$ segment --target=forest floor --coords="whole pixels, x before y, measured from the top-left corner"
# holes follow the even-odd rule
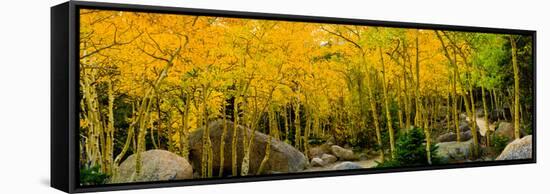
[[[327,164],[323,166],[311,166],[309,167],[304,170],[305,172],[320,171],[330,171],[335,169],[335,166],[337,166],[342,163],[347,162],[352,162],[362,167],[363,168],[373,168],[377,166],[380,162],[377,156],[378,155],[369,154],[369,157],[363,158],[359,160],[353,161],[340,161],[340,160],[330,164]],[[488,130],[490,130],[494,132],[496,127],[494,123],[490,123],[488,129],[486,123],[487,122],[484,117],[476,117],[476,123],[479,130],[479,133],[483,136],[485,135]],[[458,161],[453,161],[455,162],[462,163],[470,160],[456,160]],[[472,122],[469,117],[466,117],[465,120],[466,122],[470,123]],[[479,138],[483,138],[485,137],[481,137]]]
[[[364,168],[372,168],[376,166],[377,166],[377,159],[365,159],[367,160],[349,161],[337,161],[331,164],[328,164],[324,166],[320,167],[310,167],[304,170],[305,172],[320,171],[329,171],[334,170],[333,167],[344,162],[352,162],[357,164]]]

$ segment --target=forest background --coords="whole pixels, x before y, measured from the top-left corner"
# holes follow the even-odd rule
[[[313,159],[311,146],[327,142],[370,154],[377,151],[380,163],[386,166],[430,165],[439,161],[434,139],[445,132],[455,132],[457,143],[473,138],[473,154],[464,153],[471,159],[491,157],[491,152],[499,153],[504,147],[500,144],[532,133],[533,103],[533,82],[532,37],[528,36],[412,29],[242,19],[94,10],[82,9],[80,13],[80,143],[82,171],[99,166],[100,172],[112,177],[117,177],[117,170],[130,149],[135,155],[135,174],[140,175],[142,166],[142,152],[152,149],[163,149],[177,154],[191,162],[202,178],[224,176],[230,167],[232,176],[287,171],[273,166],[283,162],[271,156],[272,139],[284,141]],[[511,135],[501,137],[491,135],[490,125],[500,120],[513,122]],[[262,160],[250,153],[258,152],[255,132],[269,134]],[[223,122],[223,131],[216,132],[210,123],[219,119],[233,122]],[[194,135],[201,131],[200,148],[192,150]],[[425,153],[415,153],[415,144],[425,145]],[[416,129],[421,130],[421,137],[409,137]],[[348,160],[353,157],[343,157],[330,148],[339,159]],[[470,138],[462,138],[462,132],[470,132]],[[485,136],[484,147],[480,145],[481,136]],[[251,130],[240,130],[240,124]]]
[[[21,143],[21,138],[8,138],[0,142],[6,155],[18,156],[18,160],[4,160],[0,162],[5,168],[0,178],[1,182],[9,182],[1,190],[6,192],[59,193],[49,187],[49,137],[49,117],[45,116],[35,117],[31,123],[28,119],[30,109],[34,115],[49,115],[49,77],[48,52],[35,52],[33,57],[28,57],[28,44],[21,44],[22,39],[32,42],[35,50],[49,51],[49,7],[62,1],[15,1],[5,2],[6,10],[0,14],[7,27],[19,30],[6,30],[1,32],[4,42],[1,46],[7,64],[20,64],[22,59],[26,59],[25,65],[3,65],[0,74],[2,88],[18,95],[1,95],[2,117],[5,122],[6,136],[11,137],[25,136],[28,143]],[[400,21],[498,27],[526,29],[536,29],[539,33],[537,50],[541,53],[547,51],[549,26],[543,19],[549,17],[545,9],[547,3],[539,1],[524,1],[520,3],[513,1],[465,1],[451,5],[435,1],[426,1],[418,2],[395,0],[366,2],[348,1],[286,1],[217,1],[213,0],[191,1],[169,0],[164,1],[144,0],[118,0],[115,2],[151,4],[170,6],[208,8],[277,13],[320,15],[337,17],[360,18]],[[321,178],[260,182],[159,189],[136,190],[131,193],[149,193],[153,192],[174,193],[202,193],[207,192],[248,193],[267,188],[277,188],[264,190],[265,193],[311,192],[324,193],[333,193],[345,190],[353,191],[365,188],[366,183],[378,186],[368,187],[371,192],[381,192],[390,187],[396,192],[408,192],[412,189],[421,190],[419,185],[424,184],[425,180],[431,180],[431,189],[425,193],[439,193],[444,190],[449,193],[464,193],[459,189],[447,189],[459,182],[468,181],[469,186],[479,192],[495,192],[504,193],[535,192],[547,189],[547,181],[548,160],[547,155],[539,154],[537,164],[415,172]],[[543,118],[548,116],[543,110],[548,109],[550,104],[543,100],[549,94],[541,87],[550,83],[548,78],[543,75],[550,71],[544,65],[549,59],[540,53],[537,58],[538,65],[538,117]],[[504,185],[521,185],[517,187],[487,187],[487,181],[493,184]],[[547,128],[547,123],[542,119],[538,119],[538,129]],[[546,141],[538,141],[539,151],[548,148]],[[546,135],[544,129],[537,133],[539,139],[545,139]],[[30,177],[28,173],[20,173],[23,168],[36,174]],[[12,72],[25,72],[25,76],[33,79],[22,79],[21,75]],[[13,7],[25,7],[26,12],[17,9]],[[19,149],[8,149],[17,144]],[[126,190],[112,193],[126,193]],[[399,186],[395,187],[395,182],[399,182]],[[20,123],[27,123],[24,128]],[[23,152],[35,154],[20,154]],[[18,80],[16,85],[13,80]]]

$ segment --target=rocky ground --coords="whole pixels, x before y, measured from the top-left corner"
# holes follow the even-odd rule
[[[366,159],[368,160],[350,161],[337,161],[334,163],[323,166],[310,167],[305,169],[304,172],[321,171],[325,171],[340,170],[339,168],[343,166],[353,166],[353,164],[349,165],[345,164],[348,163],[353,163],[362,168],[372,168],[376,166],[377,164],[375,159]]]
[[[438,148],[438,155],[448,162],[453,163],[457,163],[473,161],[490,161],[501,158],[514,159],[526,159],[531,158],[531,153],[532,147],[531,140],[531,136],[526,133],[524,129],[520,129],[521,136],[525,138],[515,140],[513,124],[509,121],[500,118],[492,119],[489,116],[489,121],[486,120],[481,111],[476,114],[476,126],[478,133],[478,143],[481,147],[482,154],[477,157],[473,157],[473,149],[474,145],[473,136],[471,132],[472,121],[464,115],[461,115],[460,126],[460,135],[461,142],[456,142],[457,135],[452,129],[451,132],[443,133],[436,137],[436,141]],[[506,146],[503,151],[495,151],[494,144],[487,148],[486,141],[488,133],[492,137],[497,136],[501,138],[507,139]]]
[[[255,144],[251,147],[250,162],[251,174],[267,174],[301,172],[321,171],[344,170],[370,168],[377,166],[377,156],[354,152],[351,148],[346,148],[335,144],[330,140],[321,145],[311,147],[307,154],[303,153],[282,141],[268,138],[268,136],[256,131],[253,136]],[[501,153],[494,153],[476,158],[472,157],[473,147],[473,140],[470,128],[472,123],[463,116],[460,126],[460,134],[461,142],[456,141],[457,135],[453,132],[441,133],[437,138],[438,154],[448,162],[456,163],[475,161],[528,159],[532,157],[532,137],[522,132],[522,138],[514,140],[513,126],[510,122],[502,121],[490,123],[488,130],[485,126],[486,122],[483,117],[477,117],[476,122],[478,130],[478,140],[481,146],[489,129],[496,134],[509,139],[506,146]],[[120,183],[142,181],[163,181],[196,178],[200,167],[203,130],[198,128],[191,136],[190,160],[185,159],[173,153],[163,150],[149,150],[141,154],[141,175],[136,175],[136,158],[135,154],[128,157],[116,170],[116,176],[110,178],[111,183]],[[216,121],[211,123],[209,133],[212,142],[214,158],[212,169],[216,170],[220,168],[220,147],[223,133],[222,129],[224,124],[232,126],[231,122]],[[223,167],[224,167],[224,177],[231,167],[230,145],[232,134],[229,130],[223,141],[225,146]],[[264,158],[266,145],[271,145],[271,155],[262,172],[255,172]],[[248,130],[248,134],[252,134],[251,130],[240,126],[238,137],[238,142],[242,142],[243,138],[242,131]],[[241,164],[243,156],[238,154],[239,164]],[[239,144],[238,150],[243,150],[243,146]],[[217,170],[214,174],[218,174]]]

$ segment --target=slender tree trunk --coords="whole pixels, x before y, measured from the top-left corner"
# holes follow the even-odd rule
[[[295,147],[300,150],[302,150],[301,137],[301,132],[300,113],[300,107],[299,96],[296,100],[294,108],[294,114],[295,118],[294,119],[295,137]]]
[[[154,124],[153,117],[151,117],[149,123],[150,123],[149,130],[150,128],[150,133],[151,143],[153,144],[153,148],[156,149],[158,149],[157,142],[156,144],[156,139],[154,135]],[[167,147],[169,147],[169,151],[174,151],[171,149],[171,145],[172,143],[170,137],[169,139],[169,144],[171,144]],[[159,134],[158,134],[159,136],[161,135]],[[170,136],[170,134],[168,135]]]
[[[141,113],[139,117],[139,131],[137,139],[136,168],[136,175],[140,176],[141,170],[141,155],[146,149],[145,139],[146,131],[146,126],[147,118],[149,118],[150,114],[151,101],[150,94],[152,90],[145,95],[145,96],[140,106],[141,108],[139,109],[145,109]]]
[[[411,124],[410,117],[411,117],[410,103],[407,84],[407,78],[406,80],[407,74],[405,62],[405,59],[403,59],[403,64],[402,68],[403,74],[403,80],[404,86],[403,91],[405,99],[404,98],[405,114],[405,128],[408,130],[410,128]]]
[[[234,176],[234,177],[238,175],[237,162],[237,153],[238,133],[238,125],[239,121],[238,108],[239,97],[237,96],[236,96],[233,103],[233,120],[234,118],[233,127],[233,131],[231,147],[232,159],[232,176]]]
[[[491,132],[489,126],[488,113],[485,96],[485,89],[483,85],[481,86],[482,92],[482,100],[484,111],[485,126],[484,126],[486,129],[487,130],[485,134],[486,138],[487,147],[490,147],[490,134]]]
[[[424,126],[423,126],[426,138],[426,148],[427,158],[428,164],[432,165],[431,156],[431,131],[429,128],[428,110],[430,110],[427,107],[427,102],[426,105],[426,110],[425,108],[423,112],[424,116]],[[421,113],[422,115],[422,112]]]
[[[290,137],[289,130],[289,118],[287,110],[288,109],[286,105],[283,107],[282,114],[284,121],[285,137],[285,142],[289,143],[289,135]]]
[[[473,116],[472,112],[473,113],[470,108],[471,102],[468,96],[465,94],[464,93],[466,93],[466,89],[461,92],[463,92],[462,96],[461,94],[463,100],[462,100],[466,109],[466,116],[470,118],[470,123],[473,119],[471,117]]]
[[[379,124],[378,113],[377,114],[376,100],[373,91],[373,86],[370,79],[371,79],[370,74],[366,74],[370,76],[365,77],[368,94],[372,117],[373,117],[373,121],[375,128],[376,137],[377,139],[377,143],[379,147],[380,154],[380,158],[383,162],[385,160],[384,153],[384,151],[381,136],[381,132]],[[368,70],[369,68],[367,64],[366,65],[365,54],[363,51],[362,55],[362,59],[363,63],[367,68],[367,72],[369,72]]]
[[[156,139],[158,147],[161,148],[162,148],[160,138],[162,134],[162,124],[161,113],[162,113],[161,109],[160,94],[157,94],[156,102],[157,108],[157,113],[158,117],[157,124],[157,139]],[[169,139],[171,139],[170,137]]]
[[[209,88],[210,87],[203,86],[202,97],[201,102],[202,100],[203,112],[202,111],[203,116],[202,119],[204,131],[203,132],[202,143],[203,141],[202,148],[201,167],[202,177],[204,178],[208,178],[213,176],[213,154],[212,145],[210,137],[209,120],[209,114],[208,105],[206,101],[208,95],[206,93],[208,92]]]
[[[86,144],[86,148],[88,157],[90,162],[89,165],[94,166],[99,165],[103,173],[105,169],[102,160],[102,152],[100,147],[101,141],[101,135],[103,132],[101,119],[99,113],[100,111],[97,102],[97,97],[95,85],[91,85],[95,76],[92,70],[91,72],[84,71],[83,81],[82,86],[83,94],[87,112],[86,117],[88,125]]]
[[[455,68],[453,71],[453,86],[452,84],[453,92],[453,113],[454,119],[455,129],[457,136],[456,141],[459,142],[460,142],[460,137],[459,120],[459,116],[457,108],[458,106],[458,98],[456,85],[457,79],[457,72]]]
[[[515,139],[520,139],[520,116],[519,111],[520,107],[519,92],[520,94],[519,83],[520,79],[519,74],[519,67],[517,61],[517,49],[516,42],[513,35],[509,35],[510,40],[512,49],[512,60],[514,76],[514,135]]]
[[[269,133],[267,143],[265,149],[265,153],[264,157],[261,162],[257,172],[257,176],[258,175],[262,174],[268,161],[270,158],[271,153],[271,149],[272,133],[275,126],[273,109],[268,112],[269,124]]]
[[[197,119],[198,125],[202,126],[203,130],[203,131],[201,139],[201,168],[201,178],[207,178],[208,172],[208,165],[207,167],[208,159],[207,144],[206,140],[209,135],[207,129],[206,131],[207,124],[205,119],[205,115],[206,107],[204,106],[203,105],[201,109],[199,104],[199,107],[200,108],[196,109],[201,111],[197,113]],[[202,96],[199,100],[201,101],[203,100]],[[198,104],[203,103],[201,102],[197,103],[194,104]],[[203,92],[204,94],[204,89]]]
[[[474,142],[474,155],[477,157],[479,153],[479,148],[477,132],[477,123],[476,119],[477,119],[475,103],[472,86],[472,83],[469,88],[470,99],[472,108],[472,123],[471,128],[472,138]]]
[[[451,130],[451,119],[450,115],[451,109],[451,99],[450,101],[451,97],[450,92],[447,92],[447,97],[446,101],[447,99],[446,110],[446,119],[447,129],[449,133]]]
[[[390,110],[389,105],[387,90],[386,75],[385,65],[381,48],[379,48],[380,60],[382,68],[383,95],[385,107],[386,117],[386,124],[388,128],[390,143],[390,150],[392,158],[395,158],[395,149],[394,136],[394,132],[392,124],[392,119]]]
[[[113,88],[111,80],[107,80],[108,106],[108,118],[106,134],[107,134],[106,141],[106,146],[105,144],[106,150],[105,156],[106,164],[106,173],[108,174],[112,174],[113,159],[114,145],[114,130],[115,132],[114,123],[114,111],[113,113],[114,105],[114,98],[115,100]]]
[[[180,148],[182,157],[188,160],[189,160],[189,115],[191,99],[189,94],[188,93],[186,97],[184,100],[185,105],[184,106],[184,110],[180,111],[182,118],[182,125],[180,133]]]
[[[398,106],[398,112],[399,128],[401,131],[404,127],[403,118],[402,106],[401,97],[402,99],[401,92],[400,80],[398,78],[397,83],[397,97],[396,95]]]
[[[510,114],[512,117],[513,118],[510,118],[515,120],[515,101],[514,103],[515,99],[514,92],[509,89],[507,89],[508,91],[507,90],[508,94],[508,98],[507,96],[506,100],[510,108]],[[515,126],[515,123],[514,124]],[[515,137],[514,138],[515,140]]]
[[[227,124],[225,110],[226,112],[225,98],[222,103],[222,118],[223,126],[222,133],[220,141],[219,155],[220,159],[219,168],[219,172],[218,176],[221,177],[223,176],[225,153],[225,141],[227,133]]]
[[[492,91],[494,90],[488,90],[489,94],[489,99],[491,103],[491,111],[493,111],[497,112],[496,107],[495,96],[494,98],[493,93]]]
[[[420,97],[419,91],[420,85],[419,74],[420,70],[419,63],[419,45],[418,34],[418,30],[416,31],[415,46],[416,53],[415,56],[415,64],[416,68],[415,69],[416,73],[415,88],[415,104],[416,108],[415,115],[415,125],[417,126],[421,126],[420,122],[422,122],[422,103]]]
[[[130,146],[131,141],[133,140],[134,134],[134,127],[136,123],[137,120],[134,120],[129,126],[127,131],[127,135],[126,140],[120,153],[116,156],[114,161],[113,164],[113,172],[116,173],[116,169],[118,169],[118,166],[123,157],[124,157]],[[132,106],[132,115],[136,116],[136,112],[133,103]],[[115,174],[112,176],[114,177],[117,175]]]
[[[248,128],[252,130],[252,132],[248,132],[248,130],[243,130],[243,137],[242,141],[243,147],[243,158],[241,164],[241,169],[240,176],[245,176],[249,175],[249,164],[250,144],[252,143],[254,134],[256,129],[255,130],[256,127],[253,122],[254,118],[250,118],[255,115],[256,111],[255,109],[253,114],[252,112],[251,115],[245,116],[244,115],[246,126],[247,124]],[[246,113],[246,109],[250,109],[251,108],[248,102],[247,102],[245,107],[245,111]],[[256,103],[257,102],[252,103],[255,105]]]
[[[311,127],[312,123],[310,106],[307,101],[308,101],[306,96],[306,102],[307,106],[305,107],[306,117],[306,125],[305,127],[303,137],[304,135],[304,141],[302,142],[304,149],[305,156],[307,161],[309,161],[307,154],[309,149],[309,136],[311,131]],[[270,132],[271,134],[271,131]]]

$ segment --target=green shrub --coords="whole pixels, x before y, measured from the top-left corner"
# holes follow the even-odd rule
[[[494,149],[496,153],[501,153],[507,145],[509,141],[509,138],[505,136],[501,136],[494,134],[493,134],[491,138],[491,145]]]
[[[377,167],[389,167],[412,166],[416,166],[429,165],[428,161],[425,140],[425,136],[422,128],[413,128],[399,136],[396,142],[395,158],[390,159],[383,162],[384,163],[379,163]],[[431,155],[431,160],[432,164],[440,163],[440,159],[436,157],[437,153],[437,147],[432,144],[430,147]]]
[[[100,169],[99,165],[94,165],[96,166],[89,167],[85,167],[80,169],[80,185],[93,185],[104,184],[107,180],[109,176],[108,175],[101,172]]]

